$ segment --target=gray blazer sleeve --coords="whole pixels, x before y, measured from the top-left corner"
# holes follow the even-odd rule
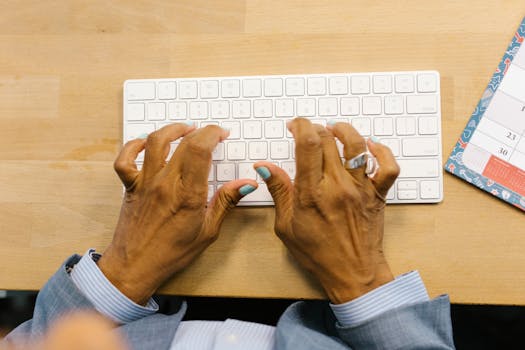
[[[282,350],[303,349],[348,349],[357,350],[364,349],[369,350],[420,349],[429,350],[454,349],[450,313],[450,304],[448,296],[442,296],[433,300],[406,306],[391,310],[355,327],[346,328],[339,326],[334,316],[326,302],[300,302],[289,307],[278,322],[276,333],[276,349]]]
[[[72,312],[87,310],[95,311],[94,307],[74,284],[67,271],[80,261],[81,256],[75,255],[68,259],[50,279],[38,294],[32,319],[24,323],[11,332],[0,344],[0,348],[6,345],[20,346],[29,341],[37,339],[44,334],[52,323],[60,317]],[[169,349],[175,333],[186,311],[186,305],[183,301],[176,315],[166,315],[156,314],[120,327],[116,330],[126,339],[131,349],[141,350],[146,349]]]

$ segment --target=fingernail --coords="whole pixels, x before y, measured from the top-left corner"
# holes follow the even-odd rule
[[[380,141],[377,137],[373,136],[372,137],[371,135],[370,140],[375,143],[380,143]]]
[[[248,184],[243,186],[239,189],[239,193],[243,196],[245,196],[249,194],[255,190],[255,187],[251,185]]]
[[[329,120],[328,123],[328,125],[333,126],[339,121],[335,120],[331,119],[333,120]]]
[[[147,133],[144,133],[140,135],[139,134],[138,139],[145,139],[149,136],[148,135]]]
[[[272,176],[268,168],[263,166],[262,166],[255,169],[258,174],[265,180]]]
[[[184,123],[189,126],[193,126],[196,124],[192,121],[185,121]]]

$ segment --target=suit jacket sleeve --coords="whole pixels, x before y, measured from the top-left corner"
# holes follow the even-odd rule
[[[44,335],[52,323],[59,318],[72,312],[87,310],[97,312],[94,306],[75,285],[68,272],[82,257],[78,255],[74,255],[68,259],[50,279],[38,294],[32,319],[24,323],[11,332],[0,344],[1,349],[8,345],[20,346],[29,341],[33,341]],[[131,349],[169,349],[173,337],[186,311],[186,304],[181,302],[180,308],[175,315],[166,315],[156,314],[134,322],[118,327],[118,331],[124,337]]]
[[[404,349],[454,349],[450,313],[450,304],[448,296],[442,296],[432,300],[408,305],[390,310],[360,324],[350,327],[340,327],[327,302],[302,302],[296,303],[289,307],[278,322],[276,333],[276,349],[282,350],[303,349],[350,349],[355,350]]]

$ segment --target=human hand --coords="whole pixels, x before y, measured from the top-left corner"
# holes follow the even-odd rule
[[[124,294],[137,303],[144,305],[155,291],[171,276],[185,267],[216,239],[222,222],[227,212],[234,207],[241,198],[255,189],[258,185],[253,179],[235,180],[225,184],[218,190],[207,207],[208,176],[212,158],[211,153],[218,143],[228,136],[228,131],[212,125],[196,130],[191,126],[183,124],[171,124],[149,135],[147,140],[137,139],[126,143],[114,164],[115,169],[126,189],[119,219],[112,242],[98,262],[98,266],[108,279]],[[166,164],[165,160],[169,153],[170,143],[185,136],[170,160]],[[144,167],[139,171],[135,164],[136,156],[145,148]]]
[[[368,140],[368,149],[376,158],[380,166],[373,178],[366,176],[365,167],[345,169],[341,162],[334,135],[344,144],[344,159],[349,160],[365,151],[367,143],[349,123],[338,123],[326,129],[303,118],[296,118],[287,125],[296,142],[296,175],[293,185],[287,173],[270,162],[257,162],[255,167],[265,180],[274,200],[276,209],[275,232],[299,263],[318,279],[332,303],[339,304],[356,298],[381,285],[391,281],[393,277],[383,252],[383,233],[385,197],[399,173],[399,168],[389,148]],[[265,172],[261,167],[266,167],[270,173]]]

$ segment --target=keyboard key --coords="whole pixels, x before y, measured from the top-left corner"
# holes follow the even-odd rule
[[[320,98],[318,101],[319,105],[318,107],[320,116],[337,116],[338,114],[338,109],[337,107],[338,103],[337,98],[333,98],[329,97],[327,98]]]
[[[225,147],[224,143],[221,142],[216,146],[212,153],[212,160],[216,161],[220,161],[225,159]]]
[[[260,183],[257,189],[253,192],[243,197],[243,198],[239,201],[243,203],[246,202],[260,202],[268,204],[272,204],[273,200],[269,191],[265,183]]]
[[[315,116],[316,110],[316,100],[312,98],[299,98],[301,99],[297,99],[296,105],[297,111],[297,116],[302,117],[311,117]]]
[[[210,171],[208,177],[208,181],[211,182],[209,181],[214,181],[215,179],[215,164],[212,164],[210,168]]]
[[[437,88],[437,79],[436,75],[432,74],[418,74],[417,79],[417,84],[418,92],[426,93],[431,92],[436,92]]]
[[[389,75],[375,75],[373,78],[373,92],[379,94],[387,94],[392,92],[392,77]]]
[[[279,97],[283,96],[283,82],[281,78],[269,78],[264,80],[264,86],[265,96],[270,97]]]
[[[221,89],[222,97],[225,98],[236,98],[240,97],[240,81],[238,80],[231,80],[227,79],[229,80],[223,80],[221,83]]]
[[[399,139],[389,138],[383,138],[382,140],[381,138],[381,143],[390,148],[390,149],[395,157],[399,157],[400,153],[400,143]]]
[[[240,123],[235,121],[224,121],[226,122],[221,122],[221,127],[225,129],[230,131],[230,135],[229,135],[228,139],[240,139],[241,137],[241,130]]]
[[[355,76],[351,77],[351,93],[354,94],[366,94],[370,93],[370,80],[369,76],[363,76]]]
[[[437,159],[398,159],[397,162],[400,167],[401,171],[399,177],[400,178],[439,177],[439,164]]]
[[[437,113],[437,103],[438,103],[436,95],[412,95],[407,97],[407,114],[422,114]]]
[[[407,138],[403,139],[402,148],[404,156],[433,156],[438,155],[439,149],[438,138]]]
[[[414,92],[414,77],[411,75],[407,74],[404,74],[400,75],[396,75],[395,78],[395,91],[398,93],[410,93]]]
[[[275,102],[275,113],[277,117],[293,117],[294,115],[294,100],[292,99],[276,99]]]
[[[286,78],[285,82],[286,90],[286,95],[289,96],[303,96],[305,93],[305,85],[304,78]]]
[[[207,99],[210,98],[218,98],[219,96],[219,82],[216,80],[208,80],[206,81],[201,81],[200,84],[200,93],[201,98]]]
[[[286,162],[282,162],[280,166],[288,175],[292,180],[295,178],[296,172],[296,167],[295,162],[291,162],[287,161]]]
[[[262,91],[261,84],[262,84],[260,79],[247,79],[243,80],[243,97],[261,97]]]
[[[440,196],[440,188],[439,181],[435,181],[434,180],[430,181],[421,181],[420,184],[420,194],[422,199],[438,199]]]
[[[313,78],[308,78],[307,83],[307,85],[308,95],[312,96],[316,96],[325,95],[326,93],[326,78],[322,77],[311,77]]]
[[[265,121],[264,126],[265,124],[265,137],[270,139],[277,138],[283,138],[284,136],[284,126],[283,121],[277,120],[273,120],[275,121]]]
[[[404,111],[404,101],[403,96],[399,96],[393,95],[395,96],[385,96],[384,100],[385,108],[385,114],[402,114]]]
[[[150,100],[155,99],[155,82],[135,82],[133,83],[127,83],[126,86],[127,100]]]
[[[311,123],[316,124],[318,124],[324,127],[327,125],[327,119],[310,119]]]
[[[416,118],[414,117],[398,117],[400,118],[396,118],[396,130],[398,135],[415,135],[416,131]]]
[[[197,98],[198,93],[197,86],[197,82],[195,81],[183,81],[179,83],[179,95],[181,99],[193,99]]]
[[[389,136],[393,135],[393,122],[392,118],[375,118],[374,121],[374,135],[379,136]]]
[[[289,145],[288,141],[274,141],[270,143],[270,155],[271,159],[277,160],[278,159],[288,159],[289,157]]]
[[[417,199],[417,191],[415,190],[398,190],[397,195],[398,199],[403,200],[412,200]]]
[[[419,134],[424,135],[434,135],[438,133],[438,121],[437,117],[420,117],[419,120]]]
[[[210,201],[212,197],[213,198],[215,191],[215,186],[213,185],[208,185],[207,200],[208,201]]]
[[[141,121],[145,120],[145,108],[144,103],[131,103],[126,105],[126,117],[128,121]]]
[[[151,123],[132,123],[134,124],[129,124],[125,125],[124,132],[125,130],[125,142],[138,138],[144,134],[148,134],[154,131],[155,131],[155,124]]]
[[[165,120],[166,116],[165,105],[164,103],[148,103],[147,115],[148,119],[149,120],[156,121],[161,120]]]
[[[248,143],[249,153],[249,158],[253,160],[263,160],[268,158],[268,149],[267,142],[263,141],[252,141]]]
[[[251,121],[245,121],[243,124],[243,137],[246,139],[258,139],[262,138],[262,128],[261,121],[255,121],[249,120]]]
[[[366,118],[356,118],[352,119],[352,126],[358,131],[361,136],[369,136],[371,133],[371,124],[370,119]]]
[[[176,83],[174,82],[160,82],[159,81],[157,94],[159,99],[175,99],[176,97]]]
[[[193,102],[190,102],[190,119],[195,119],[193,120],[200,119],[207,119],[208,117],[208,103],[204,101],[198,101]]]
[[[229,118],[230,113],[229,108],[230,104],[229,101],[212,101],[210,102],[211,110],[211,118],[214,119],[225,119]]]
[[[243,142],[229,142],[227,145],[227,156],[228,160],[243,160],[246,158],[246,154],[245,143]]]
[[[358,97],[352,97],[348,98],[341,98],[341,115],[350,116],[359,115],[360,108],[359,99]]]
[[[398,190],[416,190],[417,188],[417,181],[398,181],[397,186]]]
[[[254,117],[257,118],[271,118],[273,114],[273,101],[269,99],[265,99],[261,100],[257,99],[258,100],[254,100]]]
[[[235,179],[235,164],[233,163],[218,163],[216,166],[217,181],[230,181]]]
[[[251,114],[251,104],[250,100],[234,100],[232,103],[232,117],[238,119],[245,119],[250,118]]]
[[[253,166],[254,163],[244,163],[244,162],[238,164],[238,178],[246,178],[256,180],[257,178],[257,174]]]
[[[168,103],[168,118],[172,120],[182,120],[187,119],[187,107],[186,102],[172,102]]]
[[[330,95],[344,95],[348,94],[348,81],[347,77],[342,76],[340,77],[330,77],[329,80],[329,91]]]
[[[363,97],[362,102],[363,114],[366,115],[377,115],[381,114],[382,110],[382,104],[381,97]]]

